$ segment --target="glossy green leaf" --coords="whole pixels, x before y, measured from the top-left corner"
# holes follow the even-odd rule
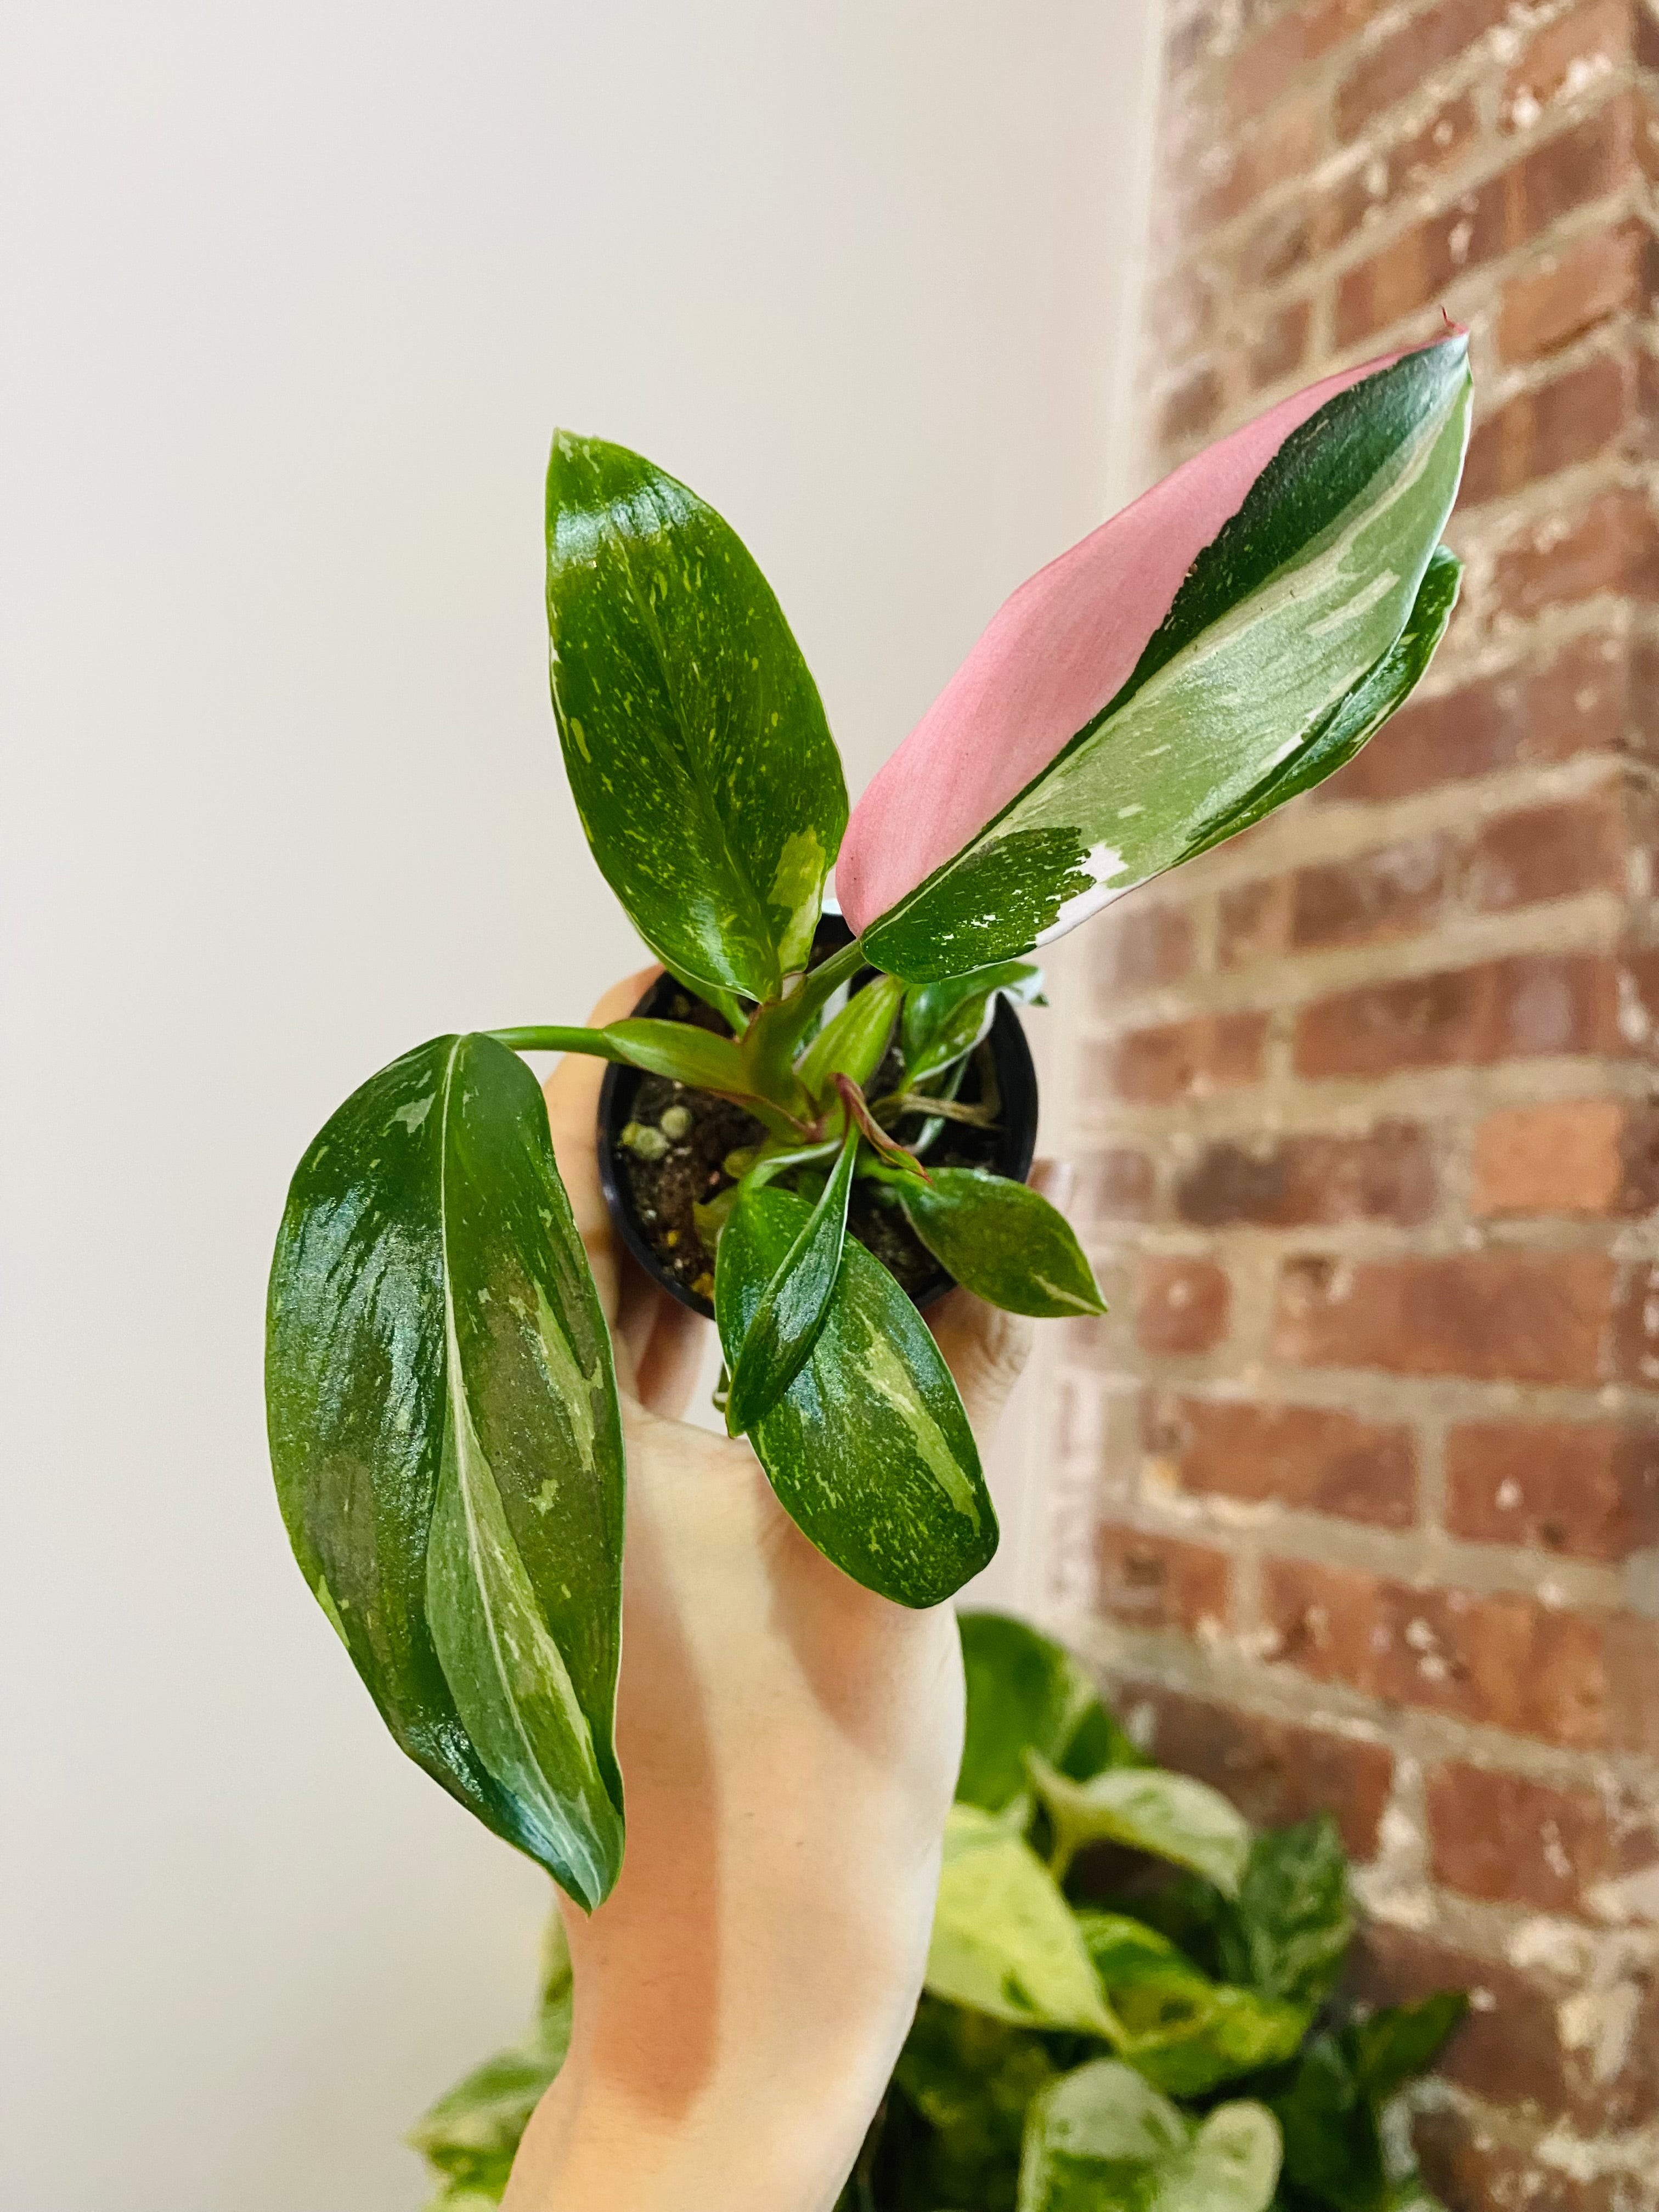
[[[1434,1994],[1414,2004],[1381,2009],[1356,2022],[1345,2033],[1355,2075],[1364,2093],[1378,2104],[1389,2100],[1410,2080],[1428,2070],[1445,2043],[1469,2013],[1469,1999],[1465,1992],[1448,1990]]]
[[[778,1402],[807,1360],[824,1322],[842,1261],[848,1200],[859,1140],[855,1130],[843,1141],[832,1173],[799,1233],[762,1293],[734,1358],[729,1358],[730,1381],[726,1414],[728,1434],[737,1435],[748,1431]]]
[[[1034,1753],[1027,1761],[1036,1790],[1054,1827],[1055,1859],[1064,1868],[1079,1850],[1091,1843],[1108,1842],[1139,1850],[1200,1874],[1227,1897],[1237,1894],[1251,1850],[1251,1827],[1227,1799],[1202,1782],[1159,1769],[1109,1771],[1078,1783]]]
[[[1267,773],[1255,788],[1200,828],[1182,859],[1190,859],[1254,824],[1290,799],[1315,787],[1352,759],[1402,703],[1421,679],[1449,624],[1458,597],[1463,564],[1443,544],[1432,554],[1402,635],[1328,714],[1304,746]]]
[[[1262,1832],[1255,1838],[1237,1893],[1234,1911],[1221,1925],[1221,1968],[1228,1978],[1269,1996],[1311,2006],[1320,2004],[1335,1986],[1354,1929],[1345,1852],[1334,1818],[1323,1815],[1291,1827]]]
[[[904,987],[895,979],[881,975],[852,995],[816,1036],[797,1065],[797,1074],[805,1091],[815,1098],[824,1095],[837,1072],[861,1086],[873,1075],[886,1050]]]
[[[782,1398],[748,1432],[781,1503],[810,1540],[855,1581],[899,1602],[921,1607],[941,1602],[987,1564],[997,1547],[997,1525],[970,1429],[948,1370],[917,1310],[878,1261],[848,1238],[827,1315],[808,1358]],[[809,1220],[810,1206],[791,1194],[769,1188],[746,1194],[720,1237],[714,1301],[723,1353],[732,1363],[765,1290]]]
[[[1001,1309],[1038,1316],[1067,1317],[1103,1313],[1106,1309],[1086,1256],[1066,1218],[1041,1194],[1026,1185],[976,1170],[939,1168],[932,1170],[927,1182],[906,1182],[901,1194],[905,1213],[921,1240],[963,1287]]]
[[[1286,2179],[1334,2212],[1385,2212],[1391,2193],[1376,2113],[1338,2037],[1327,2033],[1313,2039],[1303,2051],[1288,2084],[1273,2091],[1267,2099],[1282,2130]]]
[[[1017,2212],[1266,2212],[1273,2197],[1279,2166],[1279,2134],[1271,2114],[1261,2105],[1242,2102],[1220,2106],[1196,2125],[1133,2069],[1115,2060],[1102,2058],[1065,2075],[1035,2098],[1028,2116]]]
[[[947,1820],[942,1869],[925,1983],[933,1995],[1021,2027],[1072,2029],[1115,2041],[1116,2028],[1102,2001],[1099,1984],[1075,1917],[1054,1880],[1032,1850],[994,1816],[969,1806],[956,1805]]]
[[[904,998],[901,1033],[906,1080],[912,1087],[937,1076],[967,1054],[988,1034],[999,999],[1005,995],[1015,1003],[1042,1003],[1042,973],[1040,967],[1024,962],[1005,962],[908,989]]]
[[[1066,1648],[1017,1618],[992,1612],[969,1611],[958,1616],[967,1691],[964,1747],[956,1792],[957,1799],[994,1813],[1018,1800],[1030,1789],[1024,1753],[1031,1749],[1064,1771],[1073,1771],[1073,1749],[1085,1748],[1093,1772],[1109,1765],[1142,1765],[1141,1756],[1097,1700],[1091,1678]]]
[[[1464,342],[1455,339],[1409,356],[1335,395],[1284,441],[1231,520],[1200,553],[1126,684],[1030,783],[952,857],[873,920],[859,915],[867,955],[884,969],[922,983],[1028,951],[1188,855],[1218,821],[1258,800],[1290,795],[1273,772],[1319,744],[1334,713],[1391,652],[1408,623],[1457,489],[1468,427],[1470,387]],[[1346,754],[1325,750],[1326,773]]]
[[[1166,1937],[1134,1918],[1112,1912],[1086,1911],[1079,1914],[1079,1927],[1109,2006],[1125,2032],[1119,2054],[1166,2094],[1187,2097],[1204,2094],[1225,2082],[1293,2057],[1310,2021],[1308,2010],[1263,2000],[1249,1991],[1211,1980]]]
[[[548,600],[554,702],[568,776],[598,865],[647,942],[682,980],[764,999],[775,994],[784,973],[804,966],[848,812],[842,769],[815,685],[771,590],[738,538],[710,507],[643,458],[618,447],[562,432],[555,437],[547,479]]]
[[[266,1369],[270,1440],[280,1501],[297,1559],[401,1747],[490,1826],[539,1860],[576,1899],[591,1906],[609,1893],[623,1852],[622,1794],[612,1733],[620,1623],[623,1453],[608,1336],[556,1170],[540,1091],[521,1060],[487,1036],[438,1038],[382,1070],[341,1107],[305,1155],[290,1189],[270,1281]]]

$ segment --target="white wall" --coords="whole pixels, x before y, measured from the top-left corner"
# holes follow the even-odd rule
[[[397,1756],[289,1560],[264,1460],[259,1376],[264,1272],[288,1173],[316,1124],[375,1065],[441,1028],[575,1018],[635,952],[564,797],[545,691],[539,541],[541,467],[556,420],[640,446],[716,501],[769,572],[819,676],[855,790],[927,701],[1004,591],[1103,512],[1146,111],[1149,0],[847,0],[832,6],[507,0],[472,9],[374,0],[9,0],[0,52],[5,814],[4,1370],[3,2212],[384,2212],[419,2202],[420,2175],[397,2136],[429,2094],[520,2021],[544,1885]]]

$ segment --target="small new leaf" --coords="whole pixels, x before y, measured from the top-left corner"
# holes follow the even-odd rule
[[[835,1075],[842,1074],[860,1087],[867,1083],[879,1066],[887,1047],[904,987],[890,977],[879,976],[854,994],[820,1030],[798,1063],[796,1074],[810,1096],[819,1099],[830,1091]]]
[[[1024,1184],[976,1170],[941,1168],[932,1170],[927,1185],[909,1182],[902,1187],[904,1211],[918,1236],[963,1287],[1001,1309],[1037,1316],[1064,1317],[1099,1315],[1107,1310],[1088,1261],[1066,1218],[1042,1195]]]
[[[731,1367],[731,1377],[726,1412],[728,1435],[744,1433],[777,1403],[808,1358],[825,1318],[842,1261],[848,1200],[859,1142],[857,1130],[850,1130],[840,1150],[833,1172],[804,1227],[761,1296]],[[720,1295],[717,1258],[717,1301]]]
[[[1155,1769],[1107,1771],[1081,1783],[1071,1780],[1036,1753],[1027,1753],[1027,1768],[1054,1831],[1054,1858],[1061,1872],[1085,1844],[1107,1841],[1145,1851],[1200,1874],[1229,1898],[1237,1896],[1251,1850],[1251,1829],[1243,1818],[1219,1792],[1191,1778]]]
[[[988,1032],[1000,995],[1019,1003],[1042,1003],[1042,969],[1022,961],[996,963],[939,981],[913,988],[905,995],[901,1032],[906,1081],[913,1087],[939,1075],[974,1048]]]

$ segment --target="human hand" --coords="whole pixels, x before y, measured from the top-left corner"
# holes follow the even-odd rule
[[[612,1334],[628,1456],[627,1537],[617,1735],[629,1817],[626,1860],[612,1896],[589,1917],[562,1901],[575,1973],[574,2030],[567,2063],[533,2116],[514,2166],[503,2212],[826,2212],[848,2171],[909,2024],[924,1971],[944,1825],[960,1759],[964,1697],[958,1640],[950,1607],[913,1612],[861,1589],[823,1557],[782,1512],[748,1445],[684,1423],[708,1325],[654,1287],[617,1245],[599,1182],[594,1139],[600,1066],[571,1054],[545,1086],[555,1152]],[[985,1439],[1025,1358],[1029,1325],[957,1291],[931,1316],[975,1431]],[[620,983],[593,1011],[596,1026],[629,1012],[655,970]]]

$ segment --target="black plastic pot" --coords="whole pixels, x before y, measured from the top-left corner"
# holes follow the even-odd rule
[[[653,1281],[682,1304],[712,1319],[714,1304],[664,1265],[641,1223],[617,1158],[619,1133],[635,1117],[635,1103],[645,1075],[632,1067],[610,1062],[604,1076],[599,1111],[598,1150],[601,1188],[623,1244]],[[1023,1182],[1029,1175],[1035,1151],[1038,1110],[1036,1073],[1020,1021],[1006,999],[1000,999],[988,1036],[979,1050],[989,1059],[1001,1107],[983,1165],[997,1174]],[[660,976],[632,1010],[636,1017],[675,1018],[675,1004],[691,997],[673,977]],[[852,933],[838,915],[826,914],[820,921],[814,944],[815,957],[821,958],[850,943]],[[936,1262],[930,1276],[910,1290],[917,1306],[930,1306],[953,1287],[953,1279]],[[959,1095],[972,1103],[983,1080],[979,1068],[970,1065]],[[853,982],[854,991],[872,979],[874,970],[865,970]]]

